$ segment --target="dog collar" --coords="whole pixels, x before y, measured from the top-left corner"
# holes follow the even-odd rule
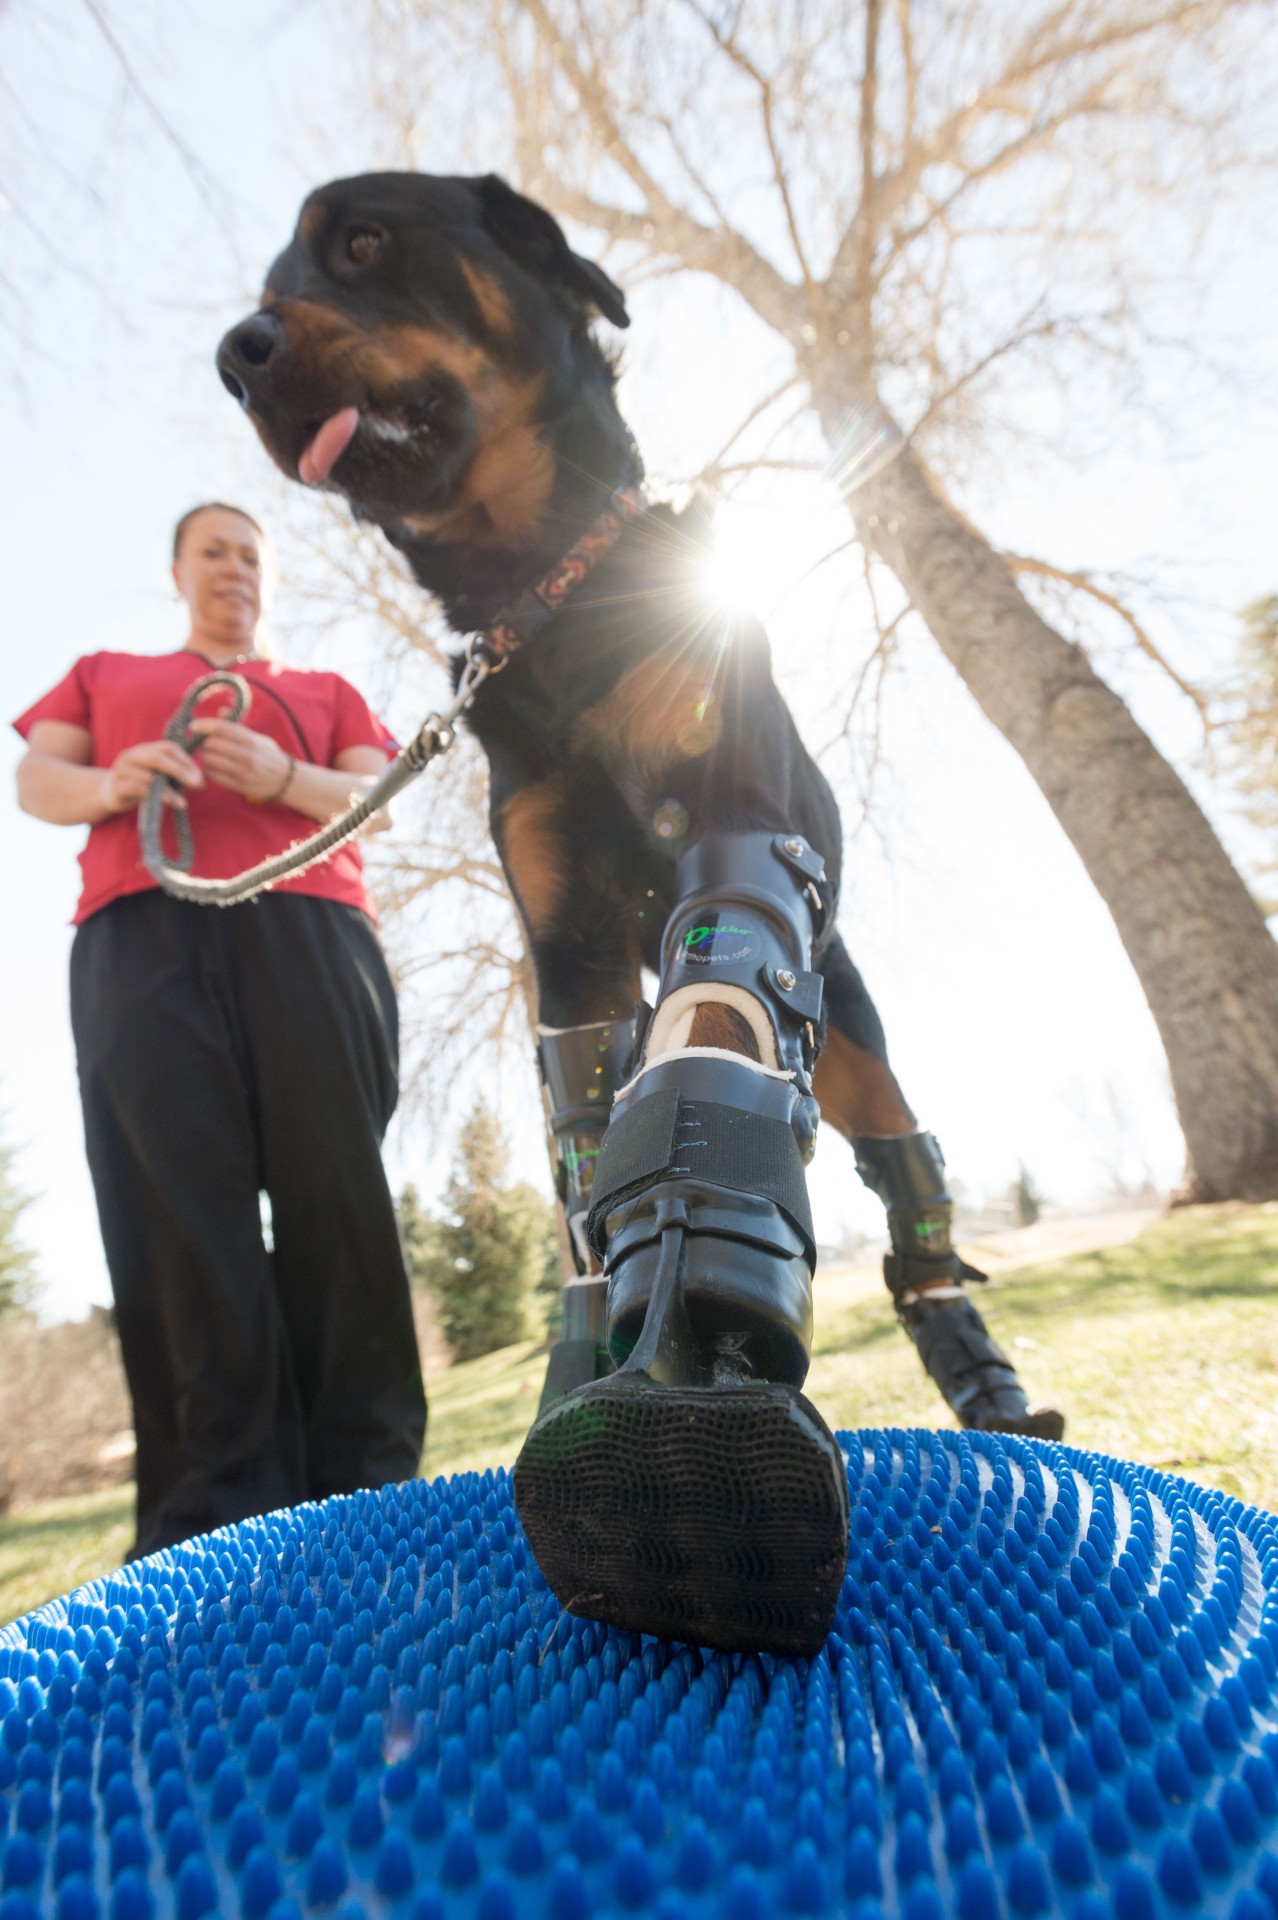
[[[528,587],[502,610],[491,626],[472,635],[467,647],[467,660],[485,662],[491,675],[501,670],[513,654],[530,642],[617,541],[624,528],[647,508],[648,503],[641,486],[632,486],[615,491],[608,506],[549,572]]]

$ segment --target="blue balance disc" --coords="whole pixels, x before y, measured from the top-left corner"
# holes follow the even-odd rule
[[[503,1470],[343,1497],[224,1530],[89,1585],[0,1633],[0,1920],[230,1916],[387,1915],[399,1920],[572,1920],[653,1912],[666,1920],[759,1920],[785,1914],[988,1920],[1061,1913],[1070,1920],[1176,1920],[1192,1912],[1259,1920],[1278,1915],[1278,1520],[1220,1493],[1150,1469],[1058,1446],[973,1434],[870,1431],[843,1435],[852,1500],[852,1550],[834,1632],[815,1661],[717,1654],[615,1631],[561,1612],[527,1553]]]

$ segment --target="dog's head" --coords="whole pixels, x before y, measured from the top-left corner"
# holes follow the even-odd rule
[[[292,241],[271,267],[260,311],[227,332],[216,355],[220,378],[245,408],[271,456],[288,476],[344,493],[358,516],[437,542],[511,546],[537,530],[554,485],[555,461],[546,430],[572,403],[589,372],[607,368],[588,331],[597,313],[623,328],[629,322],[622,293],[600,268],[574,254],[553,217],[493,175],[472,179],[387,172],[334,182],[306,199]]]

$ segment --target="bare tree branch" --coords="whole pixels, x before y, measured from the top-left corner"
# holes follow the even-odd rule
[[[876,189],[881,227],[919,190],[926,172],[943,164],[960,170],[965,176],[957,190],[965,190],[974,165],[964,160],[964,141],[978,126],[997,115],[1029,115],[1033,111],[1027,88],[1049,71],[1056,75],[1085,68],[1089,59],[1165,32],[1178,32],[1194,20],[1214,21],[1220,12],[1215,0],[1163,0],[1149,8],[1131,7],[1109,19],[1098,9],[1099,23],[1094,29],[1053,38],[1052,27],[1062,27],[1078,9],[1065,0],[1045,21],[1035,21],[993,78],[970,92],[961,105],[944,115],[929,135],[903,149],[898,166],[879,177]],[[850,292],[855,283],[860,241],[858,209],[841,239],[829,278],[833,289]],[[1128,68],[1122,67],[1086,89],[1078,104],[1060,107],[1050,116],[1057,131],[1081,111],[1099,111],[1097,87],[1128,85]],[[990,167],[977,162],[982,177],[988,177]],[[1036,141],[1023,134],[1024,152]]]
[[[760,471],[770,471],[813,474],[822,471],[822,463],[816,459],[792,459],[762,456],[719,465],[713,470],[716,478]]]
[[[962,394],[1003,359],[1035,342],[1058,339],[1066,335],[1076,338],[1091,338],[1092,330],[1072,316],[1053,315],[1044,311],[1044,303],[1039,301],[1012,329],[956,376],[937,388],[910,431],[917,439]],[[932,355],[930,368],[938,382],[943,373],[938,355]],[[940,330],[935,326],[932,337],[935,342]]]
[[[752,426],[780,399],[798,384],[798,375],[792,373],[754,405],[715,455],[703,465],[697,479],[711,485],[722,471],[725,457]]]
[[[537,31],[544,50],[569,81],[603,151],[643,196],[647,214],[638,217],[581,192],[570,194],[568,210],[577,217],[639,242],[647,250],[677,252],[683,260],[732,283],[770,324],[795,324],[795,291],[737,230],[708,228],[674,203],[622,134],[606,86],[596,68],[589,70],[578,57],[570,39],[558,31],[544,0],[522,0],[527,15]]]
[[[875,176],[875,152],[877,125],[878,52],[881,0],[865,0],[864,52],[860,107],[860,196],[857,220],[858,260],[856,299],[867,336],[870,331],[874,252],[876,243],[877,195]]]
[[[1013,573],[1029,575],[1056,581],[1090,597],[1115,614],[1128,628],[1140,649],[1197,709],[1205,738],[1210,734],[1213,725],[1206,696],[1176,670],[1133,612],[1117,595],[1105,589],[1087,571],[1067,569],[1034,557],[1006,552],[1000,556]]]
[[[917,125],[918,75],[914,51],[913,27],[911,15],[912,0],[896,0],[897,31],[900,45],[903,79],[903,144],[908,148],[915,140]],[[863,165],[862,175],[864,203],[865,170]]]
[[[684,5],[702,24],[718,46],[739,70],[749,78],[759,93],[761,119],[774,178],[783,207],[789,236],[805,287],[812,293],[814,281],[800,233],[795,207],[777,140],[774,112],[774,95],[772,83],[740,46],[734,26],[725,34],[695,0],[684,0]],[[876,9],[880,0],[869,0],[869,4]]]
[[[239,238],[227,216],[225,198],[213,176],[143,84],[127,52],[99,0],[80,0],[109,48],[129,88],[168,144],[180,159],[205,207],[217,225],[234,258],[238,258]]]

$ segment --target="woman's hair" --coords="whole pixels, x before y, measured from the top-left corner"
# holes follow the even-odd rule
[[[253,516],[240,507],[218,500],[210,500],[201,502],[187,510],[176,523],[173,536],[172,556],[175,561],[179,557],[184,537],[191,522],[199,515],[211,510],[219,510],[234,513],[253,527],[264,547],[267,543],[265,533]]]

